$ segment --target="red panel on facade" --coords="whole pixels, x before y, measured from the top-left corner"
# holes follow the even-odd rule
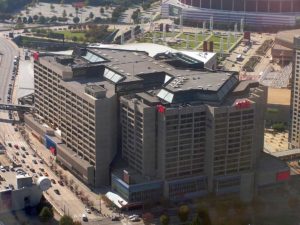
[[[34,52],[33,55],[35,61],[37,61],[39,58],[39,52]]]
[[[50,150],[53,155],[56,155],[56,149],[54,147],[50,147]]]
[[[249,108],[251,105],[250,101],[246,100],[241,100],[243,101],[238,101],[235,103],[235,107],[238,109],[242,109]]]
[[[281,181],[288,180],[290,177],[290,171],[284,171],[282,172],[278,172],[276,175],[276,179],[277,181]]]
[[[165,107],[161,105],[157,105],[157,111],[160,113],[164,113],[166,109]]]

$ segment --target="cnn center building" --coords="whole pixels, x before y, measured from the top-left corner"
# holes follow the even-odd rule
[[[164,0],[162,4],[162,17],[166,18],[169,17],[174,17],[182,15],[183,20],[198,22],[209,21],[212,16],[214,21],[226,24],[235,23],[240,23],[243,18],[245,24],[251,27],[272,27],[285,26],[294,27],[300,24],[300,0]]]

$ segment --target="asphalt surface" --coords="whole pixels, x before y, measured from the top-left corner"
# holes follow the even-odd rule
[[[0,102],[6,102],[6,100],[8,88],[12,74],[13,68],[13,64],[14,56],[17,56],[19,53],[18,48],[12,43],[4,37],[0,37],[0,54],[1,52],[0,59],[0,98],[1,98]]]

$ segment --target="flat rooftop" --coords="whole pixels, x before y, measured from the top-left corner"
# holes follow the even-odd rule
[[[0,191],[6,190],[9,189],[9,185],[14,185],[12,186],[16,189],[17,184],[16,179],[17,173],[14,171],[8,171],[4,172],[0,171],[0,177],[1,175],[0,182]]]
[[[61,82],[66,88],[83,93],[85,92],[85,87],[89,85],[101,86],[107,90],[106,97],[115,94],[116,86],[118,91],[126,90],[127,85],[130,86],[128,90],[133,90],[136,84],[139,91],[144,91],[164,88],[170,92],[174,93],[193,90],[195,92],[207,94],[207,93],[216,95],[210,99],[213,101],[221,101],[234,87],[238,82],[234,72],[212,71],[203,68],[203,63],[191,56],[180,53],[168,53],[161,55],[155,59],[149,56],[146,52],[122,49],[111,49],[91,47],[85,49],[78,49],[74,51],[74,56],[65,56],[45,57],[48,59],[64,71],[73,71],[73,77],[68,77]],[[180,102],[183,97],[177,96],[176,101]],[[193,101],[197,101],[197,94],[194,93]],[[206,98],[203,94],[202,100]]]
[[[174,92],[193,89],[194,90],[200,89],[201,90],[216,91],[220,89],[220,88],[232,75],[231,73],[221,72],[200,72],[196,71],[186,70],[181,75],[181,76],[176,78],[166,86],[166,88],[173,92]]]

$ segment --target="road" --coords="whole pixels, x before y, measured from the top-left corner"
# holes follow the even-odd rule
[[[1,98],[0,102],[4,102],[6,100],[8,88],[8,85],[10,81],[12,75],[13,67],[13,62],[14,56],[18,55],[19,54],[18,49],[13,43],[9,41],[4,37],[0,37],[0,54],[1,52],[0,59],[0,98]]]

